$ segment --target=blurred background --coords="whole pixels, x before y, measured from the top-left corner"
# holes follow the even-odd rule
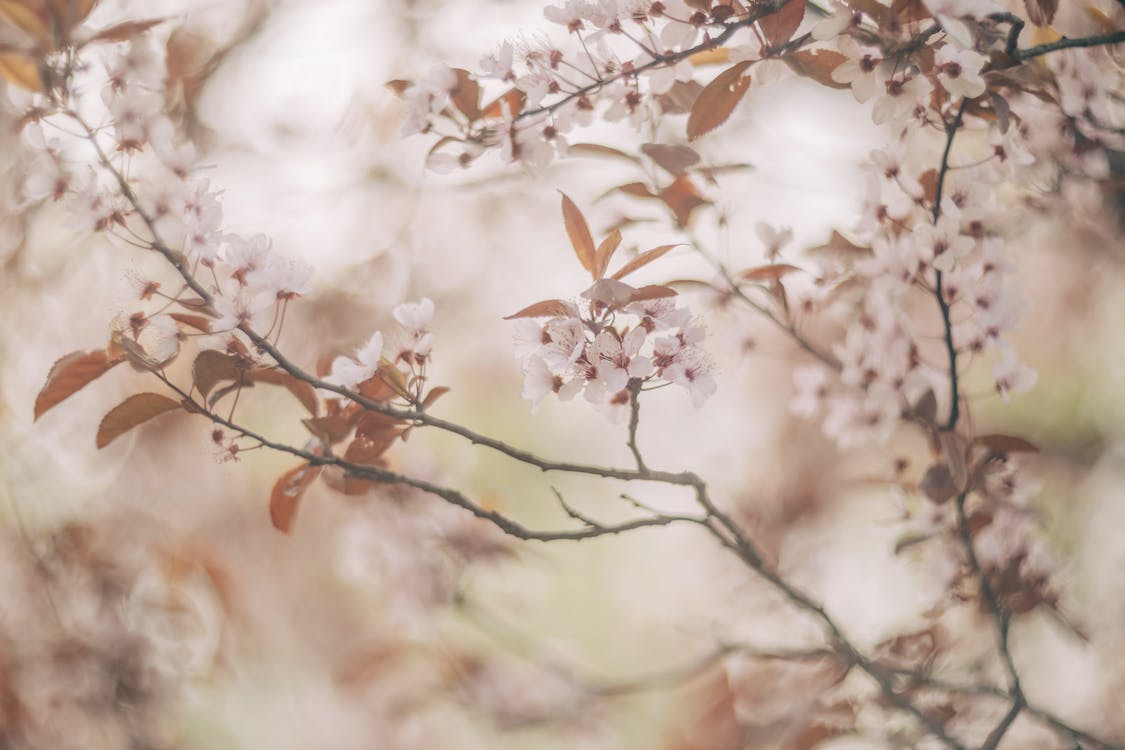
[[[123,274],[148,262],[127,248],[74,233],[62,208],[7,215],[0,282],[0,736],[14,748],[687,748],[770,747],[885,747],[892,714],[868,705],[859,719],[869,738],[796,737],[810,708],[791,698],[832,685],[831,669],[757,659],[709,660],[721,643],[778,650],[816,645],[818,632],[695,529],[667,528],[572,544],[513,544],[438,501],[393,490],[346,498],[318,484],[305,497],[292,535],[276,532],[266,512],[270,487],[292,460],[258,450],[220,464],[203,421],[155,421],[98,452],[93,439],[101,415],[131,392],[149,388],[141,374],[116,370],[33,423],[31,406],[52,362],[66,352],[103,346]],[[104,19],[165,17],[170,74],[181,83],[183,126],[198,147],[203,171],[221,189],[228,231],[269,234],[277,250],[315,265],[314,290],[291,311],[282,345],[303,365],[348,351],[390,324],[393,306],[425,295],[436,301],[434,383],[451,386],[435,413],[549,457],[627,466],[625,434],[583,403],[546,402],[534,416],[524,399],[506,315],[537,299],[574,296],[585,287],[558,215],[559,189],[577,200],[597,233],[637,208],[622,196],[596,197],[636,177],[627,164],[575,156],[534,175],[487,158],[455,176],[425,173],[426,138],[399,139],[403,108],[384,82],[420,76],[438,61],[471,69],[506,38],[543,34],[542,8],[530,2],[406,0],[106,1],[94,12]],[[1067,615],[1089,641],[1046,611],[1019,618],[1012,638],[1029,696],[1094,731],[1123,731],[1119,700],[1125,688],[1125,375],[1125,255],[1113,197],[1091,185],[1057,197],[1070,211],[1024,228],[1015,247],[1027,304],[1016,347],[1041,376],[1036,390],[1005,405],[980,380],[977,431],[1024,435],[1042,448],[1030,467],[1044,487],[1035,504],[1060,567]],[[787,409],[800,352],[760,317],[702,294],[684,293],[708,327],[719,376],[719,394],[698,411],[680,392],[658,391],[645,406],[640,439],[650,466],[700,472],[792,580],[814,594],[864,648],[921,627],[943,579],[924,555],[894,554],[910,499],[894,487],[896,460],[918,475],[928,461],[925,441],[912,435],[876,451],[843,454]],[[850,96],[791,79],[753,90],[731,123],[698,146],[708,162],[751,165],[722,176],[693,222],[692,240],[737,268],[764,262],[756,222],[794,228],[793,250],[823,244],[833,228],[855,225],[861,191],[860,163],[882,136]],[[419,431],[391,453],[396,468],[452,486],[539,529],[568,524],[551,489],[594,518],[614,521],[632,513],[613,483],[539,474],[453,438]],[[308,438],[287,395],[260,390],[239,406],[248,423],[299,446]],[[964,660],[984,662],[990,646],[987,623],[970,611],[941,635]],[[707,263],[686,248],[645,269],[645,282],[712,278]],[[682,241],[673,227],[655,220],[625,229],[626,247]],[[641,501],[668,510],[690,510],[690,497],[664,488],[627,488]],[[598,126],[583,139],[624,146],[639,142],[628,127]],[[995,706],[981,704],[980,721],[993,720]]]

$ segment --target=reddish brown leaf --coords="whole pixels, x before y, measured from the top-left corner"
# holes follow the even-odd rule
[[[675,176],[680,176],[702,159],[695,150],[683,145],[671,145],[652,143],[646,143],[641,146],[642,152],[651,158],[656,164]]]
[[[892,4],[890,11],[890,15],[900,23],[909,23],[921,21],[932,17],[923,0],[895,0]]]
[[[674,248],[680,246],[677,244],[670,244],[657,247],[646,251],[640,254],[628,262],[610,277],[618,280],[661,257]]]
[[[850,89],[850,84],[836,82],[830,74],[847,59],[844,55],[833,50],[819,49],[817,50],[800,50],[784,56],[782,60],[798,75],[811,79],[824,86],[836,89]]]
[[[567,149],[567,155],[572,156],[576,155],[601,156],[619,158],[635,163],[638,161],[637,157],[615,148],[594,143],[579,143],[569,145]]]
[[[450,391],[450,387],[439,386],[431,389],[424,398],[421,406],[423,410],[427,409],[441,397]]]
[[[803,270],[795,266],[788,264],[781,263],[779,264],[771,264],[753,268],[742,272],[740,275],[742,279],[755,282],[766,281],[773,281],[781,278],[785,275],[792,272]]]
[[[605,274],[606,269],[612,256],[619,246],[622,240],[622,236],[619,230],[615,229],[606,237],[598,247],[595,254],[595,278],[602,278]]]
[[[879,25],[882,25],[890,9],[876,0],[848,0],[848,4],[851,8],[863,12]]]
[[[870,248],[859,246],[847,239],[837,231],[833,230],[830,239],[825,244],[811,248],[805,251],[809,254],[848,259],[853,259],[859,256],[865,256],[871,253]]]
[[[792,37],[803,20],[806,8],[806,0],[789,0],[781,9],[762,18],[757,22],[768,44],[772,47],[778,47],[788,42]]]
[[[39,66],[35,59],[22,53],[1,53],[0,58],[0,76],[10,82],[30,91],[43,92],[45,88],[40,72]]]
[[[586,221],[581,211],[568,196],[562,193],[562,210],[567,233],[576,254],[582,266],[596,278],[595,267],[596,251],[593,239]]]
[[[271,521],[274,527],[287,535],[291,531],[300,499],[321,471],[321,467],[304,463],[284,473],[276,482],[271,492],[269,506]]]
[[[357,436],[348,446],[344,455],[344,460],[352,464],[381,465],[381,457],[393,444],[396,439],[400,436],[401,432],[397,430],[387,430],[368,436]]]
[[[467,117],[470,122],[480,118],[480,87],[478,82],[472,78],[468,71],[458,68],[453,69],[458,81],[450,94],[451,99],[459,111]]]
[[[726,121],[748,89],[751,79],[743,74],[749,67],[752,61],[742,61],[724,71],[705,86],[693,105],[687,124],[687,136],[689,140],[694,140],[718,127]]]
[[[49,46],[49,15],[41,3],[33,3],[38,7],[33,9],[30,3],[17,0],[0,0],[0,19],[23,31],[39,45],[45,47]]]
[[[919,175],[918,180],[923,189],[924,200],[928,203],[932,205],[936,199],[938,174],[936,169],[931,168]]]
[[[688,226],[693,211],[701,206],[710,204],[700,195],[695,185],[686,175],[679,178],[660,193],[660,198],[672,212],[681,228]]]
[[[123,42],[134,38],[166,20],[165,18],[152,19],[136,21],[129,21],[117,24],[97,32],[90,38],[89,42]]]
[[[966,446],[963,437],[952,431],[944,431],[939,434],[939,440],[942,448],[942,452],[948,464],[950,475],[958,492],[963,492],[967,489],[969,477],[966,461]]]
[[[329,416],[315,417],[302,420],[302,422],[310,432],[327,445],[333,445],[343,440],[351,431],[353,424],[352,418],[344,414],[336,414]]]
[[[485,118],[498,119],[504,117],[504,110],[505,104],[510,117],[514,117],[521,111],[526,98],[526,93],[514,88],[507,92],[483,107],[480,115]]]
[[[613,189],[636,197],[655,198],[660,197],[651,191],[644,183],[638,182],[630,182]]]
[[[397,96],[401,97],[407,89],[411,88],[414,84],[410,81],[401,79],[395,79],[385,82],[385,87],[391,90]]]
[[[178,322],[196,329],[196,330],[207,333],[211,333],[210,324],[210,318],[200,315],[173,312],[168,315]]]
[[[661,285],[647,285],[637,289],[632,298],[632,302],[676,296],[678,293],[673,289],[667,286]]]
[[[1024,4],[1027,10],[1029,20],[1036,26],[1045,27],[1051,25],[1059,4],[1058,0],[1024,0]]]
[[[973,442],[986,447],[996,453],[1039,453],[1038,447],[1023,438],[1002,434],[987,434],[975,438]]]
[[[206,350],[199,353],[192,365],[193,383],[205,398],[216,384],[225,380],[239,381],[245,372],[245,368],[240,358],[215,350]]]
[[[103,418],[99,426],[96,437],[96,447],[102,449],[115,439],[129,430],[166,412],[183,408],[179,402],[156,393],[140,393],[130,397],[109,411]]]
[[[319,409],[319,402],[314,388],[306,382],[297,379],[285,372],[277,369],[260,369],[245,373],[247,380],[251,382],[260,382],[280,386],[289,390],[306,409],[309,413],[315,416]]]
[[[111,357],[103,350],[85,352],[77,351],[64,356],[55,362],[48,373],[45,384],[37,396],[34,406],[34,419],[36,420],[45,412],[95,380],[121,361],[121,357]]]
[[[562,300],[554,299],[537,302],[524,308],[518,312],[503,318],[505,320],[521,318],[556,317],[567,317],[571,314],[571,310],[568,304]]]

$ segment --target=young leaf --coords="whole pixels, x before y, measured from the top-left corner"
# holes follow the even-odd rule
[[[34,421],[44,413],[96,379],[123,360],[121,357],[112,358],[103,350],[85,352],[79,351],[70,353],[56,361],[49,371],[45,384],[37,396],[34,406]]]
[[[975,438],[973,442],[986,447],[995,453],[1005,454],[1012,453],[1038,453],[1039,449],[1035,445],[1024,439],[1014,436],[999,434],[987,434]]]
[[[41,92],[45,89],[38,64],[32,57],[19,53],[2,53],[0,57],[0,76],[10,82],[30,91]]]
[[[582,213],[568,196],[562,193],[562,209],[566,230],[575,252],[582,266],[596,278],[595,265],[596,249],[587,223]]]
[[[750,67],[751,61],[742,61],[722,72],[703,89],[693,106],[687,124],[687,136],[689,140],[694,140],[713,130],[726,121],[748,89],[751,81],[750,77],[742,75]]]
[[[431,389],[424,398],[421,406],[423,410],[427,409],[442,396],[450,391],[450,387],[439,386]]]
[[[680,227],[687,227],[690,221],[692,213],[701,206],[710,204],[700,194],[694,183],[686,176],[682,176],[666,188],[660,194],[660,198],[672,212]]]
[[[683,175],[688,169],[698,163],[702,159],[695,150],[683,145],[670,145],[654,143],[646,143],[641,146],[642,152],[650,158],[658,165],[676,177]]]
[[[109,411],[103,418],[99,426],[96,437],[96,447],[102,449],[119,436],[139,425],[169,411],[183,408],[180,402],[156,393],[140,393],[130,397]]]
[[[321,467],[304,463],[284,473],[276,482],[271,492],[269,507],[271,521],[274,527],[286,534],[290,533],[301,497],[321,471]]]
[[[483,107],[481,113],[481,117],[491,119],[503,118],[505,105],[511,118],[519,114],[526,99],[526,93],[514,88],[507,92]]]
[[[845,62],[847,58],[842,54],[833,50],[823,49],[816,50],[800,50],[785,56],[781,58],[791,69],[799,75],[813,80],[826,87],[837,89],[849,89],[851,84],[836,82],[830,74],[841,64]]]
[[[604,238],[602,242],[598,247],[595,254],[595,278],[603,278],[609,262],[612,256],[619,246],[622,240],[622,236],[619,230],[615,229],[609,235]]]
[[[802,270],[799,268],[789,264],[779,263],[781,264],[771,264],[753,268],[742,272],[739,276],[744,280],[753,282],[768,281],[774,281],[781,278],[785,275],[792,272]]]
[[[210,320],[204,316],[184,313],[173,312],[168,315],[178,322],[205,333],[211,333]]]
[[[561,317],[567,317],[571,315],[571,309],[567,302],[557,299],[551,299],[538,302],[528,306],[517,312],[502,319],[509,320],[520,318]]]
[[[628,262],[613,274],[611,278],[618,280],[661,257],[674,248],[680,246],[677,244],[670,244],[657,247],[644,252]]]
[[[632,302],[676,296],[678,293],[673,289],[667,286],[661,285],[647,285],[637,289],[631,300]]]
[[[759,19],[758,24],[766,40],[771,47],[778,47],[788,42],[802,22],[806,9],[806,0],[790,0],[777,11]]]
[[[240,380],[245,371],[241,360],[237,357],[214,350],[203,350],[196,358],[192,366],[193,384],[205,398],[215,385],[221,381],[228,380],[236,381]]]
[[[259,369],[246,373],[247,380],[251,382],[262,382],[287,388],[307,410],[312,415],[317,416],[319,405],[315,391],[312,386],[305,382],[297,379],[285,372],[277,369]]]
[[[343,414],[335,414],[330,416],[315,417],[302,420],[302,422],[311,433],[321,440],[325,445],[330,446],[343,440],[352,430],[352,420]]]
[[[615,148],[595,143],[576,143],[568,146],[567,151],[567,156],[601,156],[618,158],[626,160],[636,164],[638,161],[637,157]]]
[[[455,67],[453,71],[457,78],[457,83],[450,95],[453,102],[459,111],[467,117],[470,122],[480,118],[480,87],[478,82],[472,78],[468,71]]]

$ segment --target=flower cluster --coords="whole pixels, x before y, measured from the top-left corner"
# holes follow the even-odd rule
[[[413,403],[420,403],[426,379],[426,371],[431,355],[433,337],[430,329],[434,312],[433,302],[426,297],[417,302],[401,304],[394,309],[393,314],[400,327],[385,340],[382,331],[377,331],[351,356],[340,356],[334,359],[329,376],[325,378],[325,382],[349,389],[361,388],[362,384],[376,378],[388,385],[400,396]]]
[[[603,279],[582,294],[590,303],[580,306],[562,301],[549,319],[517,319],[516,354],[521,359],[524,376],[523,396],[536,406],[551,392],[564,401],[580,394],[615,421],[626,420],[631,402],[641,391],[673,384],[686,388],[697,407],[716,391],[712,362],[700,345],[706,330],[692,319],[690,311],[666,297],[638,300],[637,290],[621,282]]]

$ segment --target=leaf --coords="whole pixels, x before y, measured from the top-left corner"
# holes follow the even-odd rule
[[[885,19],[890,9],[876,0],[848,0],[848,5],[855,10],[861,11],[875,21],[877,26],[882,26]]]
[[[394,442],[402,433],[398,430],[386,430],[369,436],[357,436],[348,446],[344,454],[344,460],[352,464],[381,465],[381,456],[392,446]]]
[[[21,53],[2,53],[0,57],[0,76],[14,84],[31,91],[42,92],[46,88],[42,79],[37,62],[29,56]]]
[[[644,301],[652,299],[663,298],[679,295],[675,290],[667,286],[661,285],[647,285],[637,289],[631,301]]]
[[[806,8],[806,0],[790,0],[777,11],[759,19],[758,24],[766,40],[771,47],[778,47],[788,42],[792,37],[803,20]]]
[[[781,263],[779,264],[771,264],[748,269],[740,274],[741,278],[748,281],[773,281],[779,279],[789,273],[803,270],[795,266],[788,264]]]
[[[329,416],[315,417],[302,420],[307,429],[327,446],[333,445],[341,441],[348,436],[352,428],[352,419],[344,414],[335,414]]]
[[[641,147],[642,152],[648,156],[658,165],[673,175],[678,177],[700,161],[701,157],[695,150],[683,145],[671,145],[652,143],[645,143]]]
[[[808,249],[806,253],[812,255],[821,255],[833,258],[853,259],[860,256],[866,256],[871,254],[871,248],[859,246],[847,239],[834,229],[827,243]]]
[[[52,366],[34,404],[34,420],[38,419],[41,415],[76,392],[95,380],[124,359],[120,357],[112,358],[103,350],[85,352],[79,351],[73,352],[57,360]]]
[[[48,39],[48,19],[46,13],[38,12],[29,7],[30,3],[17,0],[0,0],[0,20],[5,21],[26,33],[38,45],[47,47]]]
[[[410,81],[402,79],[393,79],[385,83],[384,86],[392,91],[397,96],[402,97],[405,91],[412,87],[414,84]]]
[[[674,248],[681,246],[678,244],[671,244],[657,247],[644,252],[628,262],[613,274],[611,278],[618,280],[661,257]]]
[[[450,93],[451,99],[458,110],[467,117],[470,122],[480,118],[480,87],[478,82],[472,78],[468,71],[455,67],[453,71],[457,78],[457,83]]]
[[[287,535],[291,531],[301,497],[320,473],[322,467],[303,463],[284,473],[276,482],[271,492],[269,504],[270,519],[274,527]]]
[[[306,409],[311,415],[317,415],[319,408],[319,402],[313,387],[304,381],[300,380],[281,370],[269,368],[249,371],[245,374],[248,381],[266,383],[283,387],[289,390]]]
[[[826,87],[837,89],[849,89],[851,84],[836,82],[830,74],[847,59],[844,55],[833,50],[823,49],[816,50],[800,50],[785,56],[781,58],[791,69],[799,75],[813,80]]]
[[[594,143],[578,143],[567,146],[567,156],[601,156],[618,158],[627,160],[633,163],[637,163],[638,159],[634,156],[618,149],[603,145]]]
[[[954,431],[944,431],[939,434],[939,440],[942,448],[942,452],[946,459],[953,483],[959,493],[967,490],[969,477],[966,461],[966,446],[964,440]]]
[[[526,99],[526,95],[523,91],[513,88],[507,92],[483,107],[481,113],[482,118],[499,119],[503,117],[504,104],[506,105],[510,117],[514,117],[519,114]]]
[[[584,216],[578,208],[568,196],[562,194],[562,209],[566,230],[575,252],[582,266],[596,278],[595,271],[595,265],[596,251],[593,239]]]
[[[427,409],[442,396],[450,391],[450,387],[439,386],[431,389],[424,398],[421,405],[423,410]]]
[[[921,21],[932,17],[923,0],[895,0],[892,4],[890,11],[892,18],[903,24]]]
[[[708,201],[701,196],[693,182],[686,176],[682,176],[661,192],[660,197],[672,212],[680,227],[687,227],[690,221],[692,213],[701,206],[708,205]]]
[[[910,416],[926,425],[933,425],[937,417],[937,403],[935,394],[932,388],[928,388],[918,399],[911,408],[910,412]]]
[[[216,384],[225,380],[240,381],[245,372],[245,367],[242,360],[238,357],[215,350],[203,350],[195,359],[192,366],[193,382],[195,387],[206,398]]]
[[[742,61],[724,71],[706,85],[693,105],[687,124],[687,136],[689,140],[694,140],[718,127],[727,120],[748,89],[751,81],[750,77],[742,75],[750,67],[751,61]]]
[[[931,168],[919,175],[918,180],[923,189],[923,197],[926,202],[932,205],[936,199],[938,174],[936,169]]]
[[[659,196],[651,191],[644,183],[638,182],[631,182],[619,186],[613,189],[635,197],[650,198],[658,198]]]
[[[96,32],[87,42],[121,42],[128,41],[150,29],[164,22],[167,18],[157,18],[148,20],[130,21],[117,24]]]
[[[946,502],[957,494],[958,490],[949,467],[943,463],[936,463],[928,468],[919,483],[918,489],[926,497],[933,502],[939,504]]]
[[[204,316],[184,313],[173,312],[168,315],[178,322],[196,329],[197,330],[206,333],[210,333],[210,319]]]
[[[975,437],[974,443],[985,447],[996,453],[1006,454],[1011,453],[1039,453],[1038,447],[1023,438],[1002,434],[989,434]]]
[[[725,47],[715,47],[694,53],[688,57],[688,61],[695,67],[714,64],[726,64],[729,60],[729,49]]]
[[[166,412],[183,408],[180,402],[159,394],[146,392],[133,395],[109,411],[103,418],[99,426],[96,437],[96,447],[102,449],[115,439],[129,430]]]
[[[571,317],[572,311],[568,303],[558,299],[551,299],[538,302],[528,306],[517,312],[502,319],[509,320],[520,318],[561,317]]]
[[[1024,0],[1029,19],[1035,26],[1044,27],[1051,25],[1059,4],[1058,0]]]
[[[606,237],[598,247],[595,254],[595,277],[599,279],[603,277],[610,260],[622,241],[622,236],[619,230],[615,229]]]

